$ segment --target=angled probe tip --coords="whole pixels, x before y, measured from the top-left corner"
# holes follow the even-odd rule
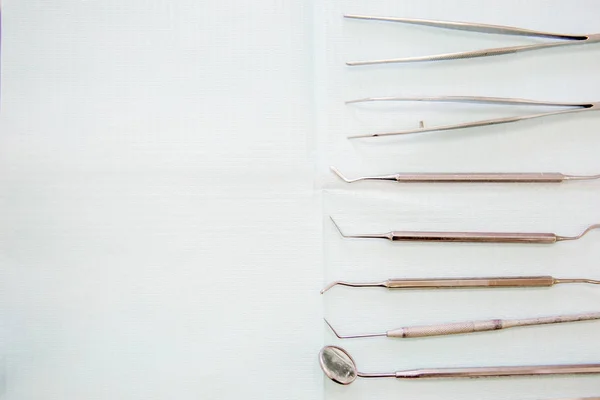
[[[366,334],[350,335],[340,335],[326,319],[324,318],[325,322],[337,338],[342,339],[362,338],[373,337],[378,337],[387,336],[387,332],[385,333],[370,333]]]
[[[346,182],[350,182],[336,167],[332,166],[330,166],[331,171],[333,172],[340,178]]]
[[[338,169],[333,166],[330,166],[330,169],[341,179],[347,183],[351,183],[355,181],[357,180],[355,179],[349,179],[344,176]]]
[[[329,322],[324,317],[324,321],[334,334],[337,338],[341,339],[344,338],[337,333],[337,332]]]
[[[341,230],[340,228],[332,217],[330,215],[330,218],[332,222],[338,231],[341,236],[345,238],[347,237]]]
[[[320,294],[323,294],[330,289],[338,284],[339,282],[335,281],[337,282],[333,282],[328,285],[320,291]]]

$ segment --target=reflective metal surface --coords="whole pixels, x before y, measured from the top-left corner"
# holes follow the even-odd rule
[[[341,339],[361,338],[370,337],[411,338],[473,333],[476,332],[491,331],[526,326],[543,325],[598,320],[600,319],[600,312],[588,313],[520,319],[495,319],[475,321],[468,321],[452,323],[418,326],[403,327],[380,333],[345,335],[340,335],[326,319],[325,322],[336,336]]]
[[[441,131],[447,131],[459,129],[479,127],[503,124],[550,116],[555,115],[589,111],[596,111],[600,109],[600,103],[592,103],[588,102],[578,103],[567,103],[540,101],[524,99],[491,97],[473,96],[439,96],[435,97],[376,97],[353,100],[346,102],[346,104],[368,102],[388,102],[392,101],[405,102],[443,102],[462,103],[485,104],[529,106],[560,107],[562,108],[556,111],[542,112],[519,116],[513,116],[475,121],[448,125],[427,127],[421,126],[419,128],[389,132],[378,133],[350,136],[349,139],[402,135]]]
[[[339,178],[348,183],[352,183],[365,180],[381,180],[408,183],[414,182],[415,183],[559,183],[570,180],[591,180],[600,179],[600,175],[590,175],[586,176],[574,175],[567,175],[560,173],[399,173],[386,175],[372,176],[366,176],[350,179],[345,176],[336,168],[331,165],[331,169]]]
[[[376,282],[357,282],[335,281],[327,285],[320,293],[322,294],[337,285],[351,287],[381,287],[389,289],[433,289],[456,288],[505,288],[528,287],[550,287],[556,284],[577,283],[593,284],[600,285],[600,280],[589,279],[585,278],[563,278],[559,279],[551,276],[525,276],[521,277],[501,277],[461,278],[432,278],[398,279],[388,279],[384,281]]]
[[[340,384],[346,385],[351,383],[357,378],[357,370],[353,359],[344,349],[334,346],[326,346],[319,352],[319,359],[322,370],[330,379]]]
[[[384,17],[360,15],[344,15],[345,18],[363,20],[393,22],[428,26],[438,28],[459,30],[490,34],[499,34],[517,36],[545,38],[557,40],[553,42],[527,45],[504,47],[426,56],[396,58],[347,62],[347,66],[359,66],[379,64],[420,62],[465,59],[510,54],[528,51],[575,45],[589,44],[600,42],[600,34],[578,35],[573,35],[538,31],[514,27],[487,24],[419,19],[392,17]]]
[[[558,241],[563,241],[576,240],[581,238],[592,230],[600,229],[600,224],[591,225],[579,235],[573,236],[560,236],[554,233],[545,233],[495,232],[444,232],[422,231],[391,231],[386,233],[370,234],[355,234],[351,235],[343,233],[340,228],[332,217],[329,217],[342,237],[347,238],[370,238],[385,239],[393,241],[424,241],[447,242],[491,243],[509,243],[532,244],[552,244]]]
[[[537,366],[510,366],[488,367],[446,368],[409,370],[386,373],[368,373],[358,372],[354,361],[347,351],[337,346],[326,346],[319,352],[319,359],[322,370],[334,382],[345,385],[352,383],[358,377],[371,378],[394,377],[400,379],[451,378],[507,377],[512,376],[591,374],[600,374],[600,364],[581,364]]]

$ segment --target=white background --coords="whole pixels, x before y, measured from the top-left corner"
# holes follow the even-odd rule
[[[3,399],[123,399],[312,398],[320,396],[322,377],[316,359],[322,342],[319,204],[313,188],[311,75],[311,9],[299,1],[283,5],[276,2],[263,3],[176,1],[8,1],[3,3],[1,163],[2,350]]]
[[[397,398],[526,399],[598,395],[599,377],[417,382],[359,381],[345,388],[323,380],[315,357],[322,344],[341,343],[323,327],[323,314],[343,332],[369,332],[413,324],[593,311],[599,295],[593,287],[567,286],[538,290],[399,292],[337,288],[319,298],[318,289],[331,279],[374,280],[396,277],[545,274],[561,277],[596,277],[599,251],[596,232],[580,241],[547,246],[404,244],[340,239],[327,219],[332,214],[349,231],[411,229],[546,231],[569,235],[600,219],[598,183],[588,182],[538,186],[343,184],[327,170],[331,163],[349,175],[409,171],[555,171],[578,174],[598,173],[599,115],[585,113],[476,130],[377,140],[347,141],[346,135],[396,128],[413,128],[422,119],[428,125],[496,115],[504,110],[437,105],[344,106],[343,101],[358,97],[392,95],[488,95],[564,101],[597,101],[600,47],[584,46],[469,61],[351,69],[343,65],[349,59],[426,54],[536,41],[391,24],[342,20],[342,12],[483,22],[570,33],[600,32],[599,3],[592,1],[406,1],[260,2],[4,0],[2,14],[2,107],[0,119],[0,233],[2,329],[0,335],[2,397],[7,399],[320,398]],[[365,372],[424,367],[593,362],[599,361],[597,322],[408,341],[381,339],[342,342]]]

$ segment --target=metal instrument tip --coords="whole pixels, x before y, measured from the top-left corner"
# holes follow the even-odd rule
[[[333,327],[327,320],[327,319],[324,318],[324,321],[334,334],[337,337],[341,339],[342,338]]]
[[[385,233],[383,234],[358,234],[352,235],[344,234],[341,230],[340,228],[331,216],[330,217],[330,218],[332,222],[340,234],[343,238],[373,238],[382,239],[393,240],[393,236],[392,232]]]
[[[387,287],[387,286],[386,282],[363,282],[359,283],[342,281],[334,281],[321,290],[320,293],[322,294],[329,290],[333,287],[337,285],[345,286],[350,287]]]
[[[370,176],[364,176],[356,178],[350,179],[344,176],[338,169],[333,166],[330,166],[330,169],[341,179],[347,183],[353,183],[358,181],[371,180],[386,180],[397,181],[399,175],[395,174],[390,175]]]
[[[330,218],[332,222],[341,236],[345,238],[349,237],[347,236],[342,232],[340,228],[332,217],[330,215]]]
[[[595,180],[600,179],[600,174],[596,175],[589,175],[585,176],[579,175],[566,175],[564,179],[567,180]]]
[[[580,234],[576,236],[557,236],[557,241],[577,240],[581,238],[590,232],[594,230],[600,229],[600,224],[595,224],[590,226],[584,231]]]
[[[330,289],[338,284],[339,282],[335,281],[337,282],[333,282],[328,285],[320,291],[320,294],[323,294]]]
[[[326,319],[324,317],[324,320],[327,325],[331,330],[337,338],[342,339],[360,338],[371,337],[378,337],[385,336],[388,334],[384,333],[367,334],[351,335],[340,335]]]
[[[585,278],[563,278],[561,279],[555,279],[554,282],[555,284],[570,283],[580,283],[589,284],[600,285],[600,280],[589,279]]]
[[[362,135],[358,135],[348,136],[347,139],[348,139],[367,138],[380,136],[382,135],[376,134],[366,134]]]
[[[333,166],[330,166],[331,171],[333,172],[340,178],[344,181],[348,183],[352,183],[353,182],[357,180],[351,180],[345,177],[338,169]]]

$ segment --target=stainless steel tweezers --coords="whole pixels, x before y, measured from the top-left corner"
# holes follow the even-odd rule
[[[379,64],[436,61],[463,59],[510,54],[527,51],[572,45],[596,43],[600,42],[600,33],[585,35],[573,35],[531,30],[514,27],[463,22],[441,21],[435,20],[357,15],[344,15],[344,18],[378,21],[396,22],[442,28],[483,33],[530,37],[545,38],[561,40],[547,43],[496,48],[428,56],[398,58],[362,61],[346,62],[350,66],[355,66]]]

